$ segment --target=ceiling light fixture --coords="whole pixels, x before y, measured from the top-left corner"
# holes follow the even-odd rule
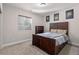
[[[40,3],[36,5],[39,5],[37,6],[44,7],[48,5],[45,3]]]
[[[47,5],[47,3],[38,3],[37,6],[42,7],[48,6]]]
[[[45,3],[40,3],[41,6],[45,6],[47,4]]]

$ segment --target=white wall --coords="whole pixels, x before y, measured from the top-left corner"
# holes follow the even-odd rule
[[[2,16],[0,12],[0,14],[0,29],[1,27],[1,18]],[[1,39],[1,28],[0,30],[0,41]],[[1,2],[0,4],[0,9],[1,7]]]
[[[0,13],[0,46],[1,48],[2,40],[2,13]],[[2,4],[0,2],[0,6],[2,12]]]
[[[3,44],[6,44],[14,42],[18,42],[19,41],[31,39],[33,33],[35,33],[35,26],[42,25],[43,25],[44,19],[43,21],[43,17],[37,14],[35,14],[31,12],[23,10],[22,9],[11,6],[9,6],[5,4],[3,4]],[[17,22],[18,18],[17,17],[18,15],[22,15],[30,17],[32,17],[32,30],[18,30],[17,24],[18,26]]]
[[[66,8],[52,12],[51,12],[46,15],[50,15],[50,22],[46,22],[45,19],[46,14],[44,17],[44,19],[45,25],[44,23],[45,27],[45,31],[48,31],[49,29],[49,23],[57,22],[61,22],[68,21],[69,23],[69,34],[71,42],[71,43],[79,46],[79,5],[77,5],[75,6]],[[70,10],[68,9],[74,9],[74,19],[70,19],[66,20],[66,18],[65,15],[66,17],[65,12],[66,10]],[[59,21],[54,21],[54,17],[53,19],[54,13],[56,13],[59,12]]]
[[[36,24],[36,26],[39,25],[44,25],[45,27],[45,32],[49,31],[49,23],[54,22],[53,18],[54,20],[53,16],[55,16],[53,14],[57,12],[59,12],[59,16],[60,18],[58,19],[61,19],[57,22],[64,21],[68,21],[69,23],[69,33],[70,39],[73,44],[79,45],[79,25],[78,27],[79,23],[79,18],[78,20],[79,16],[79,5],[71,7],[66,8],[52,12],[51,12],[47,14],[43,17],[37,14],[35,14],[31,12],[20,9],[15,7],[9,6],[4,4],[3,7],[3,44],[9,44],[7,43],[17,42],[22,40],[26,40],[32,37],[32,33],[35,33],[35,28],[34,28]],[[17,16],[19,15],[23,15],[27,16],[32,17],[32,30],[21,31],[17,29]],[[66,20],[65,17],[65,11],[70,9],[74,9],[74,19],[72,19]],[[47,15],[50,15],[50,22],[46,22],[45,20],[45,16]]]

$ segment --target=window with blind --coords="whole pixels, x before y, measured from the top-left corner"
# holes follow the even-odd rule
[[[32,18],[30,17],[25,16],[21,15],[18,15],[18,30],[31,30]]]

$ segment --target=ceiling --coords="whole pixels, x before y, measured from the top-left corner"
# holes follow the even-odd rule
[[[25,10],[32,11],[32,12],[41,14],[50,12],[51,11],[59,10],[60,9],[69,7],[77,5],[79,3],[45,3],[48,5],[41,7],[43,6],[39,6],[40,3],[6,3],[6,4],[20,8],[24,9]]]

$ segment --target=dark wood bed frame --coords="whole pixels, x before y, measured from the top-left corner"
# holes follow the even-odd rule
[[[67,41],[64,43],[60,45],[56,46],[56,40],[54,39],[52,39],[41,36],[34,34],[33,34],[32,38],[33,36],[32,45],[34,45],[38,47],[49,54],[54,55],[58,54],[64,47],[67,43],[69,41]],[[53,29],[58,29],[67,30],[67,33],[66,33],[68,36],[68,22],[60,22],[56,23],[50,23],[50,30]]]

